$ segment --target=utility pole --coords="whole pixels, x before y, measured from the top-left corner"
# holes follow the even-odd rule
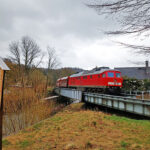
[[[0,60],[0,150],[2,150],[2,142],[3,128],[3,98],[4,88],[5,74],[7,70],[10,70],[3,60],[2,59],[1,57]]]

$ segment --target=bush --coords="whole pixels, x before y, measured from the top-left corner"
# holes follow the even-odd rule
[[[144,81],[143,80],[139,80],[134,78],[130,78],[124,77],[123,80],[123,89],[125,90],[129,90],[127,91],[131,90],[133,91],[136,90],[144,90],[145,89],[144,85]]]

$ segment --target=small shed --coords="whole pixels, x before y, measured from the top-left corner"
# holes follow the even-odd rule
[[[1,57],[0,58],[0,69],[4,71],[10,70]]]
[[[4,82],[5,71],[6,71],[10,70],[1,57],[0,58],[0,101],[2,97],[3,84]]]

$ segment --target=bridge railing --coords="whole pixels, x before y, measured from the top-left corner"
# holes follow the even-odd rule
[[[84,93],[84,101],[87,102],[99,105],[108,107],[124,111],[133,113],[141,115],[148,116],[150,117],[150,100],[140,100],[135,98],[125,97],[110,95],[101,94],[89,93]]]

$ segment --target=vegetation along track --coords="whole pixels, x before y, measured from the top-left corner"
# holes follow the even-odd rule
[[[23,130],[17,134],[7,137],[3,141],[4,150],[18,150],[22,149],[31,150],[37,150],[41,149],[48,150],[69,150],[73,149],[80,150],[124,150],[148,150],[150,146],[149,140],[150,134],[149,129],[150,131],[150,122],[146,120],[141,120],[131,119],[110,114],[99,111],[94,110],[94,111],[88,110],[90,109],[85,110],[85,103],[78,103],[69,105],[55,115],[41,122]]]

